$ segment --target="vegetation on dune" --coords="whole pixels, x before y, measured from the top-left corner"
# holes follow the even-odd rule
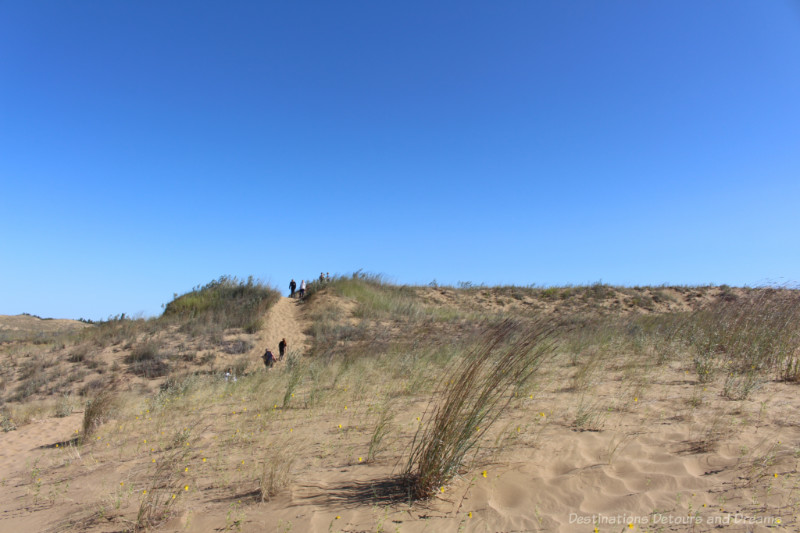
[[[409,457],[403,475],[413,498],[426,498],[433,495],[463,468],[465,458],[508,407],[513,397],[512,392],[528,380],[554,348],[552,337],[554,329],[551,323],[543,322],[524,326],[507,320],[501,325],[491,328],[480,345],[455,361],[452,368],[443,375],[426,423],[418,432],[411,443]]]
[[[186,371],[187,367],[203,365],[206,359],[197,357],[200,351],[242,354],[254,345],[245,339],[225,337],[233,334],[252,335],[261,329],[264,314],[281,297],[277,291],[251,277],[245,280],[225,276],[176,298],[166,306],[162,316],[150,319],[118,315],[105,320],[49,332],[45,344],[38,332],[28,332],[27,343],[19,339],[19,332],[12,337],[0,338],[0,348],[6,355],[0,362],[0,405],[7,401],[22,402],[30,398],[77,393],[88,397],[109,382],[122,370],[145,379],[159,378],[168,375],[175,370]],[[110,367],[106,360],[110,354],[122,351]],[[47,321],[49,327],[55,321]]]
[[[584,287],[397,286],[376,275],[358,273],[308,285],[307,297],[297,305],[308,322],[308,349],[304,354],[293,345],[283,362],[267,371],[248,372],[256,339],[245,332],[278,299],[277,293],[257,282],[222,278],[174,299],[161,317],[147,320],[120,316],[86,328],[51,345],[6,345],[0,373],[0,392],[24,393],[24,402],[3,405],[0,424],[6,432],[38,416],[67,416],[84,403],[83,432],[58,445],[70,447],[64,457],[90,457],[93,465],[113,464],[116,478],[103,501],[86,501],[86,530],[100,524],[148,531],[196,505],[227,518],[219,529],[238,529],[247,514],[270,512],[299,481],[322,473],[345,483],[325,485],[333,500],[389,510],[394,503],[448,495],[425,506],[469,505],[470,497],[449,497],[453,488],[467,495],[475,483],[490,492],[499,482],[489,472],[511,454],[546,451],[549,437],[588,431],[608,448],[598,451],[598,470],[612,463],[639,434],[659,424],[691,426],[677,453],[708,454],[732,443],[733,427],[763,427],[763,385],[791,390],[800,379],[800,293],[794,290],[679,287],[618,288],[600,284]],[[767,459],[752,456],[753,472],[736,478],[755,485],[778,473],[765,470],[795,451],[778,443]],[[87,379],[77,394],[62,394],[48,405],[29,399],[46,391],[58,391],[77,375]],[[77,459],[75,464],[58,463],[58,480],[82,472]],[[158,376],[158,392],[136,388]],[[748,419],[748,409],[761,402],[758,420]],[[223,377],[221,369],[232,369],[238,380]],[[225,367],[214,366],[214,357],[225,357]],[[39,477],[57,479],[52,470]],[[784,486],[769,488],[785,496]],[[130,375],[106,385],[125,371]],[[34,480],[29,494],[39,494]]]
[[[166,305],[163,315],[166,318],[176,317],[184,321],[200,321],[217,324],[224,328],[242,328],[252,333],[260,329],[259,321],[261,317],[280,297],[279,293],[267,285],[250,277],[245,282],[233,277],[222,276],[218,279],[178,297]]]
[[[722,298],[711,306],[693,313],[682,325],[679,332],[693,351],[693,360],[698,380],[704,383],[713,381],[718,373],[723,374],[725,381],[725,395],[733,399],[747,398],[751,392],[767,379],[774,378],[792,382],[800,381],[800,302],[795,291],[766,289],[743,298]]]

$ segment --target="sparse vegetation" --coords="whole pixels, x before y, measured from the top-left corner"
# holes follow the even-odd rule
[[[464,530],[483,529],[487,497],[543,530],[558,528],[546,509],[525,498],[542,492],[542,483],[570,495],[609,482],[635,499],[651,490],[649,483],[635,477],[636,453],[655,459],[656,471],[645,473],[662,489],[686,473],[681,460],[707,466],[688,483],[707,504],[724,497],[735,500],[737,509],[756,509],[763,514],[795,505],[796,437],[791,409],[798,377],[797,290],[718,287],[614,287],[599,283],[589,287],[489,287],[472,283],[418,287],[392,285],[379,276],[359,273],[310,284],[306,300],[293,302],[307,328],[304,348],[294,342],[285,360],[266,373],[259,359],[269,314],[261,310],[229,322],[240,304],[257,300],[249,290],[226,292],[227,278],[193,290],[161,317],[150,319],[116,316],[43,343],[14,341],[0,344],[0,424],[5,432],[59,415],[59,428],[31,454],[44,457],[27,476],[10,482],[27,489],[29,512],[40,512],[46,502],[65,519],[62,530],[241,529],[264,524],[289,501],[314,508],[308,516],[328,514],[332,530],[368,530],[437,519],[426,529],[449,529],[455,516]],[[280,527],[314,530],[304,507]],[[69,482],[79,476],[97,485],[95,492],[70,493]],[[673,507],[686,515],[699,509],[685,494]],[[740,461],[730,461],[731,450],[745,447]],[[192,515],[200,507],[209,516]],[[227,368],[237,379],[224,379]],[[771,394],[782,401],[767,404]]]

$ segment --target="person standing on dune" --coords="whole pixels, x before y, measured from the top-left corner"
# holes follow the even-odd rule
[[[299,295],[300,299],[303,299],[305,292],[306,288],[306,284],[305,280],[301,280],[301,283],[299,291]]]
[[[294,298],[295,292],[297,286],[295,281],[293,278],[290,283],[290,289],[291,293],[289,297]]]

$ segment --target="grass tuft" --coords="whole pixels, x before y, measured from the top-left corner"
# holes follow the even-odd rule
[[[532,376],[548,354],[552,353],[553,345],[551,341],[555,329],[547,322],[535,322],[523,328],[518,323],[508,320],[491,329],[477,349],[459,359],[451,371],[446,373],[440,384],[432,414],[419,429],[411,444],[409,458],[403,476],[413,498],[428,498],[457,474],[467,454],[475,448],[480,439],[506,409],[513,398],[512,391]]]
[[[110,383],[97,392],[94,397],[88,400],[85,407],[82,428],[82,436],[84,440],[93,434],[98,427],[112,418],[117,408],[118,401],[116,391],[116,384]]]

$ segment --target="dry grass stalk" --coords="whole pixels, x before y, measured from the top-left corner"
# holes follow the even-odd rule
[[[515,322],[508,320],[489,330],[483,343],[470,353],[456,362],[440,383],[437,394],[439,398],[426,422],[418,431],[410,446],[410,455],[403,474],[412,497],[419,498],[429,497],[456,475],[467,454],[474,449],[481,438],[508,406],[513,397],[512,390],[531,377],[545,357],[553,351],[552,336],[555,328],[548,322],[536,322],[524,327]]]
[[[118,400],[116,391],[118,384],[112,382],[103,387],[94,397],[88,400],[85,408],[82,426],[82,438],[85,439],[91,435],[98,427],[110,419],[113,415],[117,408]]]

